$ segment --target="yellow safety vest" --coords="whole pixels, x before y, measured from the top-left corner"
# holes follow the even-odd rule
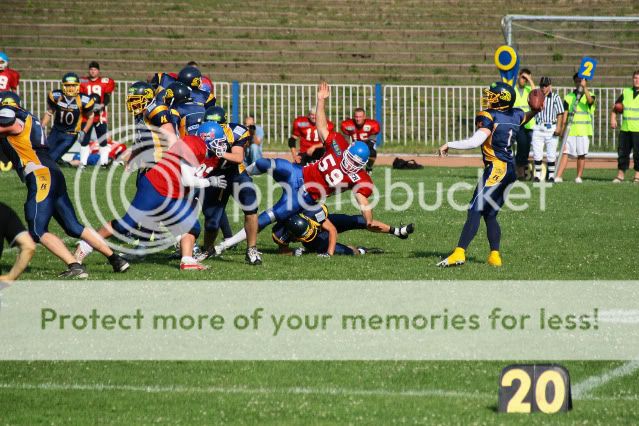
[[[595,104],[589,106],[586,96],[583,95],[577,105],[577,106],[570,129],[569,136],[593,136],[593,117],[595,108]],[[570,113],[576,95],[573,91],[564,97],[564,101],[568,104]]]
[[[635,99],[633,88],[627,88],[623,90],[623,106],[624,108],[622,116],[623,120],[621,128],[621,131],[635,132],[639,132],[639,94]]]
[[[516,83],[513,88],[514,88],[516,94],[516,98],[514,106],[515,108],[519,108],[526,112],[530,111],[530,108],[528,104],[528,96],[532,90],[530,85],[525,85],[523,89],[520,89]],[[535,124],[535,120],[533,117],[525,126],[526,129],[532,129]]]

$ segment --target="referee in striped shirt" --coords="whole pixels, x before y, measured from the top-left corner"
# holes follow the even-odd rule
[[[541,77],[539,85],[546,97],[543,109],[535,116],[536,123],[533,128],[532,141],[532,145],[534,165],[535,170],[534,175],[534,182],[541,181],[542,163],[545,149],[547,164],[547,182],[554,182],[558,143],[564,127],[564,107],[563,102],[560,96],[552,91],[552,85],[550,77]]]

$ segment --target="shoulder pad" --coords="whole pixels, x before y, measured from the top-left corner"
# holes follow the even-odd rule
[[[80,97],[80,98],[83,103],[87,103],[91,100],[93,100],[93,97],[85,94],[81,94]]]
[[[61,97],[63,96],[62,91],[58,89],[50,92],[50,98],[54,99],[52,100],[57,100]]]
[[[109,83],[111,79],[106,77],[102,77],[104,78],[101,78],[101,82],[107,84],[105,83]]]

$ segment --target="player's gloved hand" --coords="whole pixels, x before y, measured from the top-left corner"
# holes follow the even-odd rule
[[[317,255],[318,257],[323,258],[331,258],[331,255],[328,253],[321,253]]]
[[[104,108],[104,104],[98,103],[97,102],[94,106],[93,111],[96,112],[101,112]]]
[[[76,142],[80,143],[84,140],[85,136],[85,132],[81,130],[77,133]]]
[[[293,255],[296,257],[302,256],[303,255],[305,251],[304,247],[298,247],[293,251]]]
[[[216,187],[221,188],[223,189],[227,187],[227,182],[224,175],[220,175],[222,176],[212,176],[208,178],[209,181],[212,187]]]

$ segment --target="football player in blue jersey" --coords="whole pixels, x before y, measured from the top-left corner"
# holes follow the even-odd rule
[[[191,135],[196,134],[198,129],[204,118],[205,114],[205,109],[203,105],[194,102],[191,97],[191,92],[187,86],[180,82],[174,82],[168,87],[164,96],[164,103],[170,108],[178,111],[177,124],[178,131],[180,136]]]
[[[362,215],[328,214],[327,208],[322,204],[311,209],[305,209],[300,213],[292,216],[284,221],[276,223],[273,228],[272,237],[275,243],[279,246],[282,253],[300,255],[304,252],[315,253],[322,257],[329,257],[333,255],[362,255],[368,253],[382,253],[382,249],[350,246],[337,242],[337,235],[352,230],[367,230],[366,221]],[[405,239],[414,231],[414,225],[412,224],[395,228],[379,222],[381,231]],[[290,250],[288,246],[294,242],[302,242],[303,249]]]
[[[177,81],[181,82],[192,90],[191,97],[194,102],[203,105],[205,109],[216,105],[216,99],[214,94],[201,88],[202,84],[202,76],[200,70],[194,66],[187,66],[178,73]]]
[[[498,267],[502,266],[500,251],[501,230],[496,217],[505,200],[507,190],[516,179],[515,165],[511,145],[521,126],[528,122],[538,111],[533,110],[526,112],[518,108],[513,108],[515,101],[515,93],[513,87],[503,82],[495,82],[485,89],[482,98],[482,111],[478,112],[475,119],[476,131],[472,137],[466,140],[450,142],[439,147],[439,154],[445,156],[450,148],[457,149],[469,149],[481,147],[485,168],[481,179],[475,190],[469,207],[466,221],[456,248],[447,258],[439,262],[438,266],[445,267],[464,264],[466,260],[466,250],[476,234],[482,217],[486,223],[490,252],[487,264]]]
[[[203,260],[212,253],[215,241],[230,195],[237,201],[244,213],[244,232],[246,236],[247,246],[245,261],[252,265],[260,265],[262,260],[256,246],[257,240],[258,225],[257,212],[258,208],[256,191],[252,180],[246,172],[244,166],[244,150],[249,140],[250,136],[248,128],[236,123],[218,123],[210,121],[201,124],[197,133],[211,148],[213,155],[205,161],[207,167],[205,171],[208,176],[225,176],[229,184],[227,188],[206,188],[204,192],[203,211],[205,222],[204,251],[198,259]],[[218,135],[216,129],[221,127],[224,135]]]
[[[127,110],[134,115],[135,136],[130,153],[125,157],[128,169],[138,169],[138,178],[160,160],[164,151],[177,142],[177,132],[176,128],[178,117],[178,112],[156,98],[152,86],[142,81],[134,82],[128,89],[126,101]]]
[[[90,129],[93,122],[95,99],[91,96],[80,93],[80,77],[76,74],[71,72],[64,75],[62,79],[62,88],[49,92],[47,100],[47,111],[42,123],[44,129],[52,122],[52,129],[47,139],[50,157],[57,162],[69,149],[76,141],[80,142],[84,140],[85,135]],[[81,115],[87,119],[83,129]]]
[[[168,73],[159,72],[154,74],[146,81],[152,86],[153,90],[156,94],[167,88],[171,84],[178,80],[175,77]]]
[[[75,238],[82,238],[107,258],[115,272],[124,272],[130,266],[126,261],[112,251],[102,239],[91,229],[80,224],[68,194],[64,175],[50,156],[40,121],[29,112],[19,107],[6,104],[0,107],[0,142],[3,151],[11,160],[20,179],[27,186],[27,198],[24,206],[25,216],[31,236],[35,242],[39,242],[66,264],[68,268],[58,276],[87,278],[88,274],[84,266],[78,263],[60,238],[48,230],[48,225],[53,217],[68,235]]]

